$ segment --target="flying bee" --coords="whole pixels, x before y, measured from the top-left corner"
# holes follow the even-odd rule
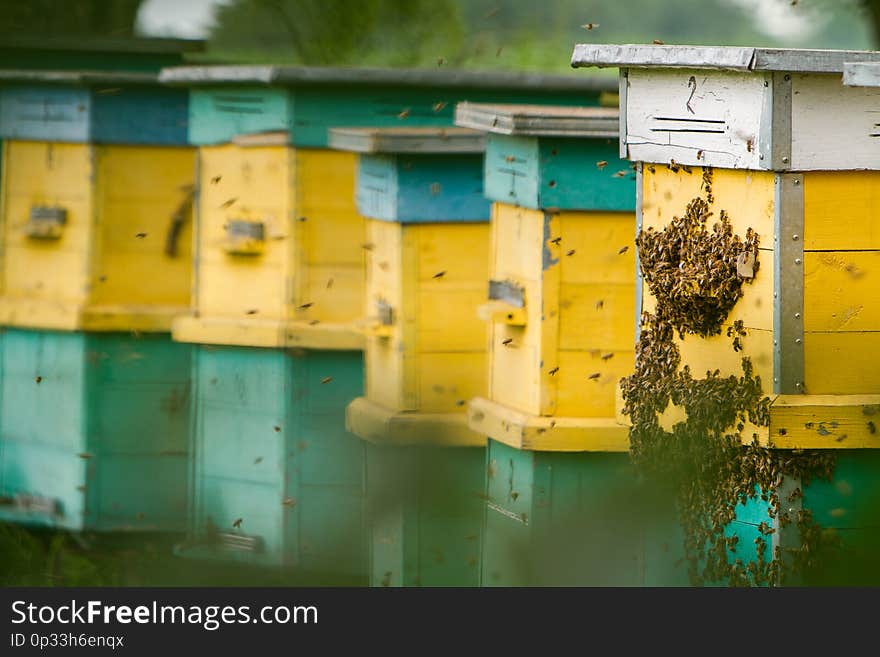
[[[614,353],[613,352],[609,352],[604,354],[601,356],[601,359],[606,361],[614,357]]]
[[[279,432],[281,431],[281,427],[276,425],[276,426],[273,427],[273,429],[275,432]]]
[[[447,102],[442,101],[434,104],[432,108],[435,113],[439,113],[440,112],[447,106]]]
[[[139,232],[135,234],[135,237],[138,239],[143,239],[147,237],[147,233],[145,232]]]
[[[566,256],[572,256],[576,253],[575,249],[572,249],[566,252]]]
[[[561,237],[557,237],[552,239],[549,241],[555,245],[559,245],[561,241],[562,238]]]
[[[238,201],[237,197],[233,197],[224,202],[220,205],[220,209],[225,209],[230,207],[235,203]]]
[[[618,252],[618,256],[619,255],[625,254],[628,251],[629,247],[627,246],[623,246],[625,247],[620,248]]]
[[[326,384],[330,383],[333,379],[333,377],[331,376],[326,376],[321,379],[320,383],[322,384]]]
[[[653,42],[654,45],[665,45],[664,41],[663,41],[659,39],[654,39]]]
[[[39,376],[39,375],[35,377],[35,382],[36,384],[40,384],[42,380],[42,376]]]
[[[505,346],[509,345],[513,342],[513,338],[507,338],[503,340],[501,344]]]
[[[410,111],[409,109],[405,109],[398,113],[397,118],[402,120],[408,118],[410,115]]]
[[[604,301],[600,299],[600,300],[597,301],[595,305],[596,310],[601,310],[604,306]]]
[[[554,376],[559,371],[559,367],[558,366],[553,368],[548,372],[550,376]]]
[[[254,461],[254,465],[258,465],[259,464],[263,461],[263,457],[261,456],[257,457],[256,457]]]
[[[242,518],[237,518],[237,519],[233,521],[232,526],[234,528],[240,528],[242,524],[243,520]]]
[[[622,178],[628,175],[628,171],[624,170],[620,170],[622,171],[618,171],[611,176],[617,178]]]
[[[334,280],[333,278],[329,278],[326,284],[326,289],[330,289],[332,288],[334,284]]]
[[[246,315],[254,315],[258,313],[259,312],[258,309],[248,309],[250,310],[246,310]]]
[[[210,179],[210,183],[215,185],[219,183],[221,181],[222,177],[221,175],[216,175],[218,176],[215,176]]]
[[[873,421],[868,421],[867,423],[867,427],[870,434],[876,434],[877,429]]]
[[[361,248],[365,250],[366,251],[371,252],[375,249],[375,245],[372,243],[365,243],[361,245]]]
[[[589,381],[590,380],[596,380],[600,378],[601,374],[599,371],[588,376]]]
[[[604,160],[601,160],[597,162],[596,163],[597,168],[601,170],[605,168],[608,164],[608,162]]]
[[[588,31],[592,31],[594,29],[598,28],[600,25],[597,23],[588,23],[580,26]]]
[[[308,323],[309,326],[314,326],[320,323],[320,320],[316,319],[312,319],[314,320],[310,320]]]
[[[313,306],[313,302],[309,302],[307,303],[301,304],[301,305],[297,307],[302,310],[305,310],[310,308]]]
[[[288,497],[283,500],[282,505],[288,507],[292,507],[296,506],[297,501],[293,498]]]
[[[431,277],[434,279],[438,279],[442,278],[448,273],[444,270],[436,273]]]

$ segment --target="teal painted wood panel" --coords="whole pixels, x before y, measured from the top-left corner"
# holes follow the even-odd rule
[[[484,585],[551,585],[634,586],[683,585],[687,583],[686,568],[681,561],[683,543],[677,534],[672,501],[639,483],[625,454],[552,453],[521,451],[491,440],[488,449],[488,475],[484,549],[482,557],[482,580]]]
[[[157,87],[110,87],[106,89],[51,85],[13,85],[0,88],[0,136],[11,139],[86,143],[165,145],[183,145],[187,143],[188,125],[188,94],[186,90]]]
[[[365,216],[376,219],[404,223],[428,223],[489,221],[491,203],[483,195],[483,159],[481,154],[426,155],[360,155],[356,197],[359,211]]]
[[[15,521],[81,530],[108,531],[183,531],[186,515],[189,409],[190,346],[173,343],[167,335],[134,336],[120,333],[93,334],[7,329],[3,341],[2,408],[0,412],[0,487],[4,496],[29,495],[56,500],[61,515],[26,513],[14,505],[6,505],[0,517]]]
[[[369,506],[368,524],[371,542],[370,565],[370,585],[378,586],[479,586],[479,561],[483,512],[482,496],[485,484],[485,448],[423,448],[368,445],[367,454],[367,487]]]
[[[880,543],[880,512],[880,450],[841,450],[837,452],[837,464],[831,481],[815,480],[803,487],[802,508],[812,510],[814,519],[824,531],[830,542],[822,554],[822,563],[818,571],[812,575],[828,585],[861,585],[867,581],[880,582],[880,558],[876,557]],[[741,537],[738,555],[746,563],[755,558],[753,539],[761,522],[775,528],[778,523],[768,515],[769,503],[761,499],[757,490],[755,495],[736,507],[736,520],[732,524],[738,533],[745,526],[755,527],[752,537],[744,542]],[[829,547],[835,541],[840,541],[839,549]],[[767,536],[768,544],[773,536]]]
[[[619,159],[617,140],[510,136],[490,134],[487,140],[485,167],[485,182],[486,196],[494,201],[510,203],[533,209],[545,209],[615,211],[635,211],[635,174],[628,161]]]
[[[344,407],[362,392],[362,353],[199,346],[194,360],[195,402],[193,500],[190,529],[192,548],[183,552],[195,557],[244,561],[259,565],[286,566],[330,574],[364,575],[366,550],[363,528],[363,444],[344,430]],[[260,549],[246,552],[224,549],[210,542],[212,530],[254,538]]]
[[[192,89],[190,93],[189,112],[189,140],[192,145],[203,145],[225,143],[237,135],[271,131],[290,131],[292,127],[292,99],[288,90],[229,86],[225,87]]]
[[[525,91],[497,89],[476,90],[451,87],[440,88],[385,85],[311,86],[307,85],[291,88],[229,85],[192,89],[190,104],[190,143],[198,145],[229,142],[235,135],[256,132],[284,130],[290,132],[291,143],[300,147],[325,149],[328,145],[328,130],[333,127],[392,127],[453,126],[455,104],[461,101],[583,105],[597,105],[599,93]]]

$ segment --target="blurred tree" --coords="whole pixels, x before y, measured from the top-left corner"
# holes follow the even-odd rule
[[[432,57],[445,62],[453,58],[445,54],[460,51],[463,31],[456,0],[366,0],[356,3],[345,0],[233,0],[217,9],[211,47],[238,54],[244,51],[270,51],[276,60],[292,60],[306,65],[358,64],[412,65]]]
[[[0,0],[0,35],[59,37],[64,36],[92,36],[129,37],[134,34],[136,17],[142,0]]]

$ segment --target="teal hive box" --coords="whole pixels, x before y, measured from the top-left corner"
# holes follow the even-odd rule
[[[363,541],[363,445],[344,430],[344,407],[362,388],[361,352],[264,349],[242,347],[198,346],[194,360],[196,410],[193,428],[194,454],[190,540],[179,549],[185,556],[240,561],[256,565],[283,566],[337,575],[361,575],[366,551]]]
[[[485,165],[486,195],[495,201],[490,298],[500,308],[491,318],[489,395],[470,402],[469,426],[488,435],[487,481],[481,566],[483,585],[583,584],[628,586],[686,584],[686,565],[679,557],[681,542],[671,500],[666,507],[637,497],[640,485],[628,462],[628,429],[616,418],[616,380],[631,370],[635,268],[630,256],[635,228],[635,175],[617,153],[617,114],[615,110],[464,103],[457,108],[457,125],[489,131]]]
[[[193,87],[190,110],[190,141],[196,145],[225,143],[238,134],[272,131],[288,131],[293,144],[303,147],[327,147],[329,127],[452,126],[455,103],[464,100],[525,102],[588,105],[597,104],[600,92],[617,90],[613,81],[516,73],[486,73],[429,70],[235,66],[197,67],[165,68],[160,78],[169,85],[181,84]]]
[[[188,98],[186,91],[159,86],[157,73],[120,72],[1,70],[0,75],[0,137],[7,139],[60,142],[147,145],[185,145],[187,140]]]
[[[484,139],[480,133],[460,128],[341,128],[330,130],[331,147],[359,153],[356,199],[359,211],[367,218],[367,239],[375,246],[367,260],[367,308],[382,306],[387,310],[368,333],[366,348],[366,391],[347,410],[348,429],[367,442],[366,486],[370,537],[370,583],[375,586],[478,586],[485,455],[484,438],[467,430],[460,396],[485,389],[486,326],[475,317],[487,271],[489,202],[483,196],[482,179]],[[431,305],[430,296],[443,299],[436,308]],[[407,429],[393,430],[394,423],[402,423]]]
[[[7,521],[79,531],[182,531],[185,526],[187,502],[187,442],[189,415],[190,346],[172,343],[167,336],[133,336],[127,333],[68,333],[8,328],[3,335],[0,428],[0,518]]]

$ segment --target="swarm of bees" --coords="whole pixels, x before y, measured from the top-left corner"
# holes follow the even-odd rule
[[[769,426],[770,402],[748,356],[741,357],[742,376],[722,376],[719,370],[705,372],[705,379],[682,363],[675,335],[692,339],[722,334],[724,322],[742,294],[742,285],[753,281],[737,275],[736,257],[746,249],[757,255],[758,237],[750,228],[743,239],[734,234],[728,217],[723,210],[710,230],[708,224],[712,214],[711,169],[702,177],[705,196],[691,200],[682,218],[675,217],[661,230],[646,229],[637,236],[641,273],[656,301],[655,313],[643,313],[634,374],[621,380],[625,413],[631,418],[630,451],[634,464],[645,475],[671,488],[676,495],[679,518],[685,533],[685,555],[691,584],[780,585],[793,575],[810,571],[828,540],[808,510],[786,511],[800,489],[780,501],[779,486],[783,478],[797,479],[803,487],[816,478],[831,479],[835,460],[828,452],[772,450],[758,445],[757,434],[744,437],[747,422],[756,427]],[[735,506],[757,496],[767,505],[768,521],[760,525],[752,559],[737,536],[724,533],[736,516]],[[798,528],[800,547],[768,549],[774,532],[795,522]],[[735,321],[725,331],[735,352],[743,352],[743,339],[749,335],[742,321]],[[671,404],[684,410],[685,419],[666,430],[658,419]]]

